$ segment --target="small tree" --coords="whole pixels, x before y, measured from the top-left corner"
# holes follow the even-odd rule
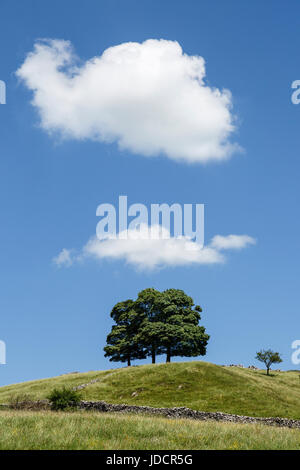
[[[282,361],[280,354],[269,349],[270,350],[262,350],[256,353],[256,360],[257,360],[264,363],[267,369],[267,375],[269,375],[269,372],[271,365],[277,363],[281,363]]]

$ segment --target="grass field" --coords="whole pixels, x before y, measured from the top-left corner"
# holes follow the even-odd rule
[[[229,424],[209,422],[198,422],[184,419],[178,420],[158,417],[82,412],[67,413],[16,411],[0,411],[0,450],[11,449],[50,449],[74,450],[80,449],[119,450],[144,450],[219,449],[230,449],[234,450],[247,449],[290,449],[300,450],[300,431],[252,424]]]
[[[269,378],[263,370],[256,370],[222,367],[209,363],[197,361],[176,363],[148,365],[105,371],[71,374],[58,377],[2,387],[0,389],[0,403],[7,403],[12,395],[23,393],[29,394],[33,399],[44,398],[53,387],[65,385],[72,387],[99,377],[100,382],[90,385],[82,391],[82,399],[103,400],[112,403],[120,403],[144,405],[160,407],[186,406],[196,410],[209,411],[216,411],[253,416],[276,416],[300,419],[300,384],[299,373],[294,371],[286,372],[273,372]]]

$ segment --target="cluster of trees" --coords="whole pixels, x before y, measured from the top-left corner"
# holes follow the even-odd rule
[[[143,359],[150,356],[154,364],[157,355],[166,354],[166,362],[170,362],[172,356],[194,357],[206,354],[206,348],[209,338],[204,327],[199,325],[202,310],[199,305],[195,305],[193,299],[187,295],[182,290],[170,289],[161,292],[153,288],[149,288],[140,292],[136,300],[127,300],[116,304],[111,311],[111,316],[115,323],[107,337],[107,344],[104,348],[105,357],[110,357],[110,361],[126,362],[130,366],[132,360]]]

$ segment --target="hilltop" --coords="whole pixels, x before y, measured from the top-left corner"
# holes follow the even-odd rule
[[[73,373],[51,378],[0,387],[0,403],[6,403],[16,394],[27,394],[34,399],[44,399],[54,387],[77,387],[85,385],[80,392],[83,400],[104,400],[109,403],[120,403],[146,405],[157,407],[164,407],[185,406],[196,410],[209,411],[220,411],[228,413],[261,417],[274,416],[300,419],[300,383],[298,371],[273,372],[269,378],[264,370],[254,370],[237,367],[226,367],[200,361],[191,361],[166,364],[143,365],[104,371],[96,371],[84,373]]]

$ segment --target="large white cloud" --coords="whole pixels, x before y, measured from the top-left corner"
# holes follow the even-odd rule
[[[79,253],[72,256],[71,263],[85,259],[89,257],[98,260],[108,259],[113,260],[123,260],[129,264],[141,269],[147,269],[162,268],[171,266],[196,265],[205,265],[225,262],[225,257],[220,251],[223,249],[234,249],[239,242],[239,248],[245,247],[250,244],[254,244],[255,240],[252,237],[241,235],[218,236],[214,237],[209,245],[203,247],[186,237],[171,237],[167,229],[161,226],[152,226],[151,229],[146,225],[142,224],[139,231],[132,229],[126,230],[126,240],[122,231],[117,238],[109,237],[101,241],[95,237],[91,238]],[[59,266],[70,266],[70,257],[65,255],[65,248],[53,261]],[[223,241],[222,246],[215,244],[219,236]],[[233,236],[235,240],[235,247],[231,241]],[[72,252],[67,250],[69,255]],[[228,242],[226,247],[226,239]]]
[[[32,52],[28,54],[17,75],[33,93],[32,103],[39,113],[41,126],[50,133],[57,132],[66,138],[98,140],[104,142],[118,142],[119,147],[146,156],[163,154],[173,159],[191,162],[206,162],[212,160],[221,160],[230,156],[238,147],[229,140],[235,128],[231,111],[231,93],[227,90],[221,90],[208,86],[205,82],[205,60],[201,57],[184,54],[179,44],[173,41],[151,39],[142,43],[130,42],[108,48],[101,54],[84,63],[80,62],[74,53],[70,41],[50,40],[37,42]]]

